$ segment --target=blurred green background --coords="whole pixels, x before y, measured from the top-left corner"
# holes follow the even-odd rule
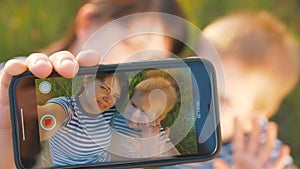
[[[77,9],[84,0],[53,0],[49,1],[33,0],[0,0],[0,6],[2,7],[0,11],[0,62],[2,62],[16,56],[26,56],[35,51],[44,47],[48,44],[62,37],[67,30],[72,24],[73,19]],[[283,1],[275,0],[242,0],[244,1],[232,0],[177,0],[182,6],[189,21],[201,29],[214,20],[223,15],[237,10],[248,9],[264,9],[272,13],[288,25],[291,32],[295,34],[300,42],[300,0],[287,0]],[[296,89],[285,99],[277,114],[273,119],[279,123],[279,137],[286,143],[291,146],[293,156],[296,164],[300,167],[300,125],[298,125],[300,121],[300,104],[298,104],[300,99],[300,91],[299,84]]]

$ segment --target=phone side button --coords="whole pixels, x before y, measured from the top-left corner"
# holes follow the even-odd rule
[[[25,141],[26,139],[25,135],[25,131],[24,118],[24,112],[22,107],[20,110],[21,115],[21,119],[22,131],[22,140]]]

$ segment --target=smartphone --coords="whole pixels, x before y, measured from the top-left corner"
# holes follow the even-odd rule
[[[218,100],[215,69],[209,61],[198,58],[168,59],[96,66],[98,67],[81,67],[76,77],[70,79],[64,78],[54,72],[47,78],[39,79],[30,72],[26,72],[12,78],[9,90],[15,162],[18,168],[125,168],[169,165],[192,162],[200,162],[213,159],[218,153],[221,147]],[[67,119],[60,123],[57,112],[63,112],[58,109],[52,109],[41,115],[39,107],[50,103],[62,106],[52,101],[58,98],[75,98],[81,96],[86,77],[97,77],[107,73],[122,74],[128,85],[127,89],[120,89],[126,92],[125,96],[130,99],[118,102],[121,105],[129,105],[135,88],[138,84],[149,78],[157,79],[162,78],[168,80],[176,92],[176,100],[167,113],[159,122],[159,135],[157,144],[151,142],[146,147],[146,151],[160,148],[160,142],[163,146],[167,144],[174,145],[170,149],[177,151],[173,154],[164,153],[164,147],[158,153],[145,155],[141,151],[141,145],[144,150],[143,144],[126,149],[127,144],[121,138],[131,138],[132,143],[138,140],[145,139],[140,135],[140,130],[128,125],[128,121],[123,113],[123,109],[119,109],[113,106],[99,114],[102,119],[96,125],[89,125],[88,119],[82,119],[83,115],[74,113],[79,109],[84,112],[87,108],[74,101],[70,104],[72,108],[65,108],[61,110],[73,112],[64,114],[63,117]],[[94,160],[87,160],[95,157],[94,151],[107,154],[103,160]],[[53,132],[47,139],[42,139],[43,131]],[[115,126],[121,126],[121,133],[118,138],[113,133],[119,133]],[[106,129],[96,128],[99,123],[105,123]],[[86,137],[82,136],[82,132],[86,135],[86,130],[94,131]],[[142,154],[138,156],[133,156],[131,151]],[[164,103],[152,102],[153,106]],[[114,88],[105,89],[112,93]],[[134,98],[139,102],[144,99]],[[98,140],[98,135],[105,135]],[[97,116],[89,116],[94,120]],[[170,128],[167,135],[166,128]],[[93,147],[93,143],[100,146]],[[118,120],[119,115],[123,121]],[[90,96],[90,100],[96,100]],[[133,136],[134,132],[139,133]],[[92,140],[85,140],[87,137]],[[61,135],[63,129],[65,133]],[[105,90],[102,86],[101,91]]]

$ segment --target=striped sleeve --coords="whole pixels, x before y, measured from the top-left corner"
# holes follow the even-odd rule
[[[72,103],[72,99],[70,97],[66,97],[62,96],[64,97],[59,97],[50,99],[46,104],[50,103],[54,103],[59,105],[64,109],[66,113],[66,117],[61,126],[63,126],[67,125],[70,121],[73,115],[74,111]]]

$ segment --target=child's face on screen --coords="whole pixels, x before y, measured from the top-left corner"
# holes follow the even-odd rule
[[[163,120],[161,116],[165,110],[167,108],[166,107],[163,103],[165,102],[161,100],[162,98],[149,99],[149,94],[142,94],[134,93],[131,98],[130,101],[125,110],[124,113],[128,120],[128,123],[131,128],[135,128],[142,129],[143,127],[156,126],[160,125],[161,120]]]

